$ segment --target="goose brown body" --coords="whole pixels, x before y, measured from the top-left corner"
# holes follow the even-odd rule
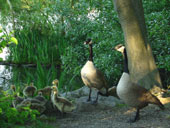
[[[81,70],[81,77],[83,81],[84,84],[90,88],[95,88],[99,90],[101,90],[103,88],[107,88],[107,85],[103,74],[97,69],[95,67],[92,61],[87,61],[87,62],[83,67]]]
[[[129,76],[130,78],[129,74],[125,73],[123,73],[121,78],[118,84],[117,89],[117,93],[120,98],[121,99],[128,105],[135,108],[140,109],[144,108],[146,106],[150,103],[151,104],[155,104],[159,106],[161,108],[163,108],[163,106],[159,100],[158,98],[153,95],[146,89],[140,86],[135,83],[133,83],[131,82]]]

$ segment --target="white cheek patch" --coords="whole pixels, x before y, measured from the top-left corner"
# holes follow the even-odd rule
[[[122,53],[123,53],[123,52],[125,48],[123,45],[122,47],[121,47],[118,49],[116,50],[118,51]]]

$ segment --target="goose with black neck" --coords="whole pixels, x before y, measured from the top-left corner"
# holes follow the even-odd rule
[[[127,54],[126,49],[123,45],[120,44],[116,46],[115,49],[123,54],[124,66],[124,70],[122,75],[119,81],[117,86],[117,90],[116,90],[119,97],[121,99],[128,105],[131,107],[133,107],[137,109],[136,114],[134,118],[135,119],[131,119],[130,122],[134,122],[138,120],[139,120],[140,110],[141,109],[145,107],[149,104],[153,104],[157,105],[162,109],[164,109],[164,105],[161,103],[157,97],[151,94],[149,90],[145,89],[145,88],[140,86],[132,81],[131,82],[130,75],[128,67],[128,58]]]
[[[93,59],[93,54],[92,43],[93,43],[91,39],[89,39],[83,44],[89,45],[89,53],[90,53],[88,61],[86,63],[81,70],[81,77],[84,84],[90,88],[89,95],[87,101],[91,101],[91,96],[92,88],[94,88],[98,90],[97,96],[94,102],[93,100],[92,103],[97,103],[98,99],[98,95],[107,96],[108,88],[105,78],[102,72],[97,69],[94,64]]]

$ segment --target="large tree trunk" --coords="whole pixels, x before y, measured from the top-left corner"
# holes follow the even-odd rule
[[[118,13],[119,19],[124,33],[125,41],[125,45],[127,50],[128,58],[128,65],[130,72],[132,81],[133,81],[144,87],[148,89],[153,89],[154,85],[161,87],[162,86],[159,73],[155,64],[154,57],[153,59],[152,51],[147,39],[147,34],[144,16],[144,13],[142,4],[142,0],[114,0],[114,2],[115,8]]]

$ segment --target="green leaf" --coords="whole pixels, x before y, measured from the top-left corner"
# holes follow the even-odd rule
[[[2,112],[2,108],[0,108],[0,115]]]
[[[18,44],[18,40],[14,37],[11,37],[10,42],[11,43],[15,43],[17,45]]]
[[[7,44],[7,43],[5,40],[1,41],[0,46],[0,47],[4,48]]]

